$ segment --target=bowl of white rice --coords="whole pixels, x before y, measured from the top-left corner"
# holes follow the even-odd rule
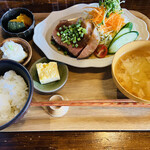
[[[5,60],[0,60],[0,130],[1,130],[9,126],[17,121],[18,119],[22,118],[27,111],[31,102],[33,94],[33,82],[31,77],[28,71],[24,66],[20,64],[15,61],[7,59],[8,60],[4,59]]]

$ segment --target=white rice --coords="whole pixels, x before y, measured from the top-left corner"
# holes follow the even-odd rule
[[[21,76],[16,74],[15,71],[10,70],[3,75],[5,76],[0,76],[0,120],[9,120],[16,116],[18,114],[25,104],[26,100],[27,102],[28,94],[28,89],[27,85],[24,80]]]

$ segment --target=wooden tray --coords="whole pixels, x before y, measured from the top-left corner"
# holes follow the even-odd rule
[[[115,107],[116,105],[111,104],[110,106],[115,106],[113,107],[105,107],[105,102],[103,107],[77,107],[79,106],[69,108],[69,112],[63,117],[59,118],[52,118],[47,112],[46,107],[30,107],[28,112],[23,119],[3,131],[59,131],[82,130],[150,130],[150,109],[146,108],[140,108]],[[111,72],[111,66],[103,68],[90,68],[82,69],[69,66],[69,76],[68,80],[66,84],[62,89],[57,92],[57,94],[63,95],[66,100],[75,100],[106,99],[110,99],[125,98],[117,89],[112,79]],[[29,69],[34,62],[45,55],[40,50],[31,40],[30,43],[33,49],[33,56],[30,63],[27,67]],[[53,95],[41,95],[35,92],[34,91],[33,101],[46,101]],[[135,11],[131,11],[133,14],[142,19],[146,22],[148,26],[148,30],[150,31],[150,20],[144,15],[140,13]],[[34,16],[35,16],[36,24],[41,21],[49,15],[49,13],[35,13]],[[2,32],[0,29],[0,40],[2,41],[5,37],[2,36]]]

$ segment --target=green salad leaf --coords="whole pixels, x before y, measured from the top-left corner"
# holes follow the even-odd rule
[[[105,1],[101,0],[99,2],[99,6],[104,6],[102,7],[106,8],[106,10],[102,24],[105,24],[104,19],[105,21],[105,17],[107,17],[108,18],[112,12],[113,13],[120,12],[122,10],[120,5],[121,3],[125,3],[125,0],[120,0],[122,1],[118,0],[103,0]]]

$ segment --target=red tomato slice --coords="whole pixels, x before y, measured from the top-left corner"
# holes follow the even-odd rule
[[[105,45],[101,44],[100,46],[99,44],[94,53],[98,58],[103,58],[107,55],[108,51],[107,47]]]

